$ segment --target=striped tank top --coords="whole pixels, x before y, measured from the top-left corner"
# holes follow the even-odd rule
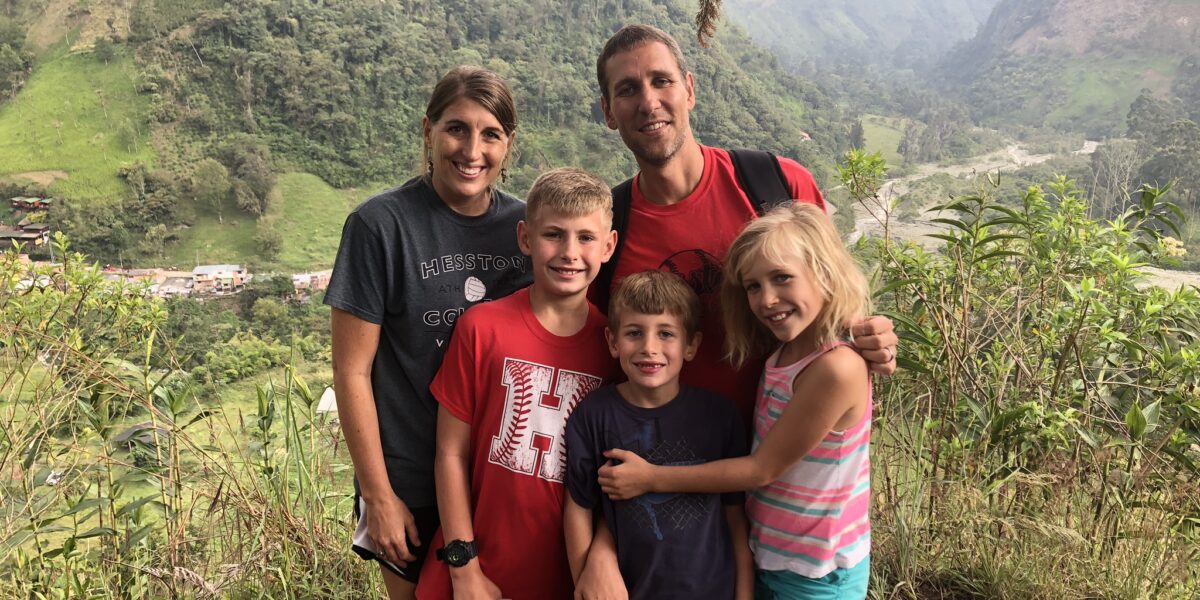
[[[870,479],[869,443],[871,430],[871,400],[868,396],[867,409],[859,422],[846,430],[827,434],[815,449],[787,470],[778,480],[748,494],[747,513],[751,523],[751,544],[757,567],[763,570],[790,571],[809,578],[821,578],[838,568],[851,568],[870,554],[870,525],[869,521]],[[757,447],[782,413],[792,396],[792,384],[798,374],[817,358],[836,347],[850,344],[838,342],[824,346],[793,364],[778,366],[779,349],[767,360],[756,406],[753,447]]]

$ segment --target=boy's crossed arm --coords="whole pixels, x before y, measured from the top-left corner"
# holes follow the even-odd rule
[[[579,411],[566,425],[566,438],[568,457],[565,477],[564,510],[564,530],[567,552],[575,588],[575,600],[627,600],[628,592],[619,569],[615,541],[602,515],[598,510],[602,495],[595,475],[599,464],[599,457],[593,454],[589,433],[581,422],[583,411]],[[593,508],[585,507],[575,500],[576,493],[586,502]]]
[[[564,516],[564,526],[568,556],[575,585],[575,600],[624,600],[628,598],[628,593],[618,567],[614,540],[603,518],[592,511],[579,505],[568,492],[565,499]]]

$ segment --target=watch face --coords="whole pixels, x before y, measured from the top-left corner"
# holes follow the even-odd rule
[[[449,565],[455,567],[465,566],[474,556],[470,545],[462,540],[454,540],[446,545],[442,552],[445,562]]]

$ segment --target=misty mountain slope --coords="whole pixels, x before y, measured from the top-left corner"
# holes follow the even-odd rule
[[[735,22],[745,27],[752,37],[776,53],[785,64],[798,65],[810,60],[825,63],[863,63],[919,69],[933,64],[956,43],[969,39],[986,20],[992,7],[1000,0],[758,0],[731,0],[726,3],[727,14]]]
[[[993,124],[1047,125],[1101,136],[1122,134],[1129,105],[1143,87],[1164,96],[1171,92],[1186,57],[1200,53],[1200,2],[1183,0],[1002,0],[977,36],[947,56],[940,69],[947,91],[961,95],[980,119]]]
[[[270,231],[275,219],[303,218],[306,233],[259,249],[264,265],[294,264],[312,253],[331,261],[335,244],[305,255],[295,249],[340,231],[341,219],[323,219],[297,209],[302,199],[282,192],[289,177],[313,174],[332,187],[327,195],[341,202],[339,189],[359,188],[358,196],[408,178],[416,171],[421,153],[420,121],[431,88],[439,76],[456,64],[481,64],[503,75],[512,87],[520,112],[515,160],[504,188],[522,195],[539,173],[554,166],[579,165],[614,183],[632,174],[637,164],[599,115],[594,61],[607,37],[624,23],[653,23],[673,33],[681,43],[697,82],[698,104],[691,121],[701,142],[718,146],[759,148],[801,160],[824,184],[831,180],[833,158],[848,145],[849,126],[839,105],[814,83],[784,72],[773,55],[754,44],[736,27],[722,27],[707,50],[695,42],[694,0],[597,2],[540,0],[383,2],[364,0],[316,3],[281,0],[95,0],[12,0],[0,6],[0,47],[25,49],[12,96],[0,88],[0,184],[16,195],[46,194],[62,200],[49,215],[50,225],[69,234],[77,247],[104,261],[166,259],[185,265],[197,254],[188,249],[234,248],[219,261],[244,262],[254,255],[258,230]],[[157,243],[141,244],[157,231]]]

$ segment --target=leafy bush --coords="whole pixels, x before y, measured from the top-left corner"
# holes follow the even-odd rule
[[[166,304],[141,288],[106,281],[94,264],[71,252],[60,236],[56,253],[64,262],[55,266],[30,265],[10,251],[0,254],[0,474],[0,598],[361,598],[378,587],[376,571],[346,551],[348,500],[348,459],[333,459],[337,431],[315,413],[316,398],[290,368],[280,383],[257,387],[257,406],[247,415],[199,403],[189,378],[179,371],[159,367],[155,340],[166,319]],[[218,371],[237,371],[241,362],[286,360],[276,344],[258,344],[243,336],[234,339],[235,352],[219,353]],[[317,355],[321,349],[301,339],[298,352]]]
[[[1139,204],[1109,222],[1088,219],[1086,196],[1063,177],[1045,187],[1030,186],[1012,207],[985,195],[963,196],[935,208],[944,246],[934,254],[906,241],[864,240],[857,249],[879,266],[879,305],[887,308],[903,341],[900,373],[878,383],[880,435],[874,477],[880,509],[876,523],[880,587],[918,595],[958,594],[1009,597],[1092,596],[1190,597],[1197,592],[1200,495],[1195,479],[1200,459],[1200,296],[1195,288],[1168,290],[1146,285],[1140,268],[1166,251],[1160,231],[1174,228],[1175,209],[1155,188],[1142,188]],[[884,165],[856,154],[842,171],[848,187],[863,201],[875,196]]]

